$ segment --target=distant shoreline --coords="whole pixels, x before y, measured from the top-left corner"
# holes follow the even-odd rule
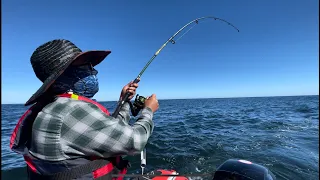
[[[202,97],[196,98],[184,98],[168,99],[157,99],[159,100],[163,100],[161,101],[168,100],[188,100],[205,99],[230,99],[247,98],[265,98],[282,97],[295,97],[312,96],[320,96],[318,95],[284,95],[286,96],[282,95],[278,95],[280,96],[255,96],[249,97],[251,96],[245,97],[206,97],[200,98]],[[25,103],[3,103],[5,104],[0,104],[3,105],[22,105]],[[97,101],[100,102],[118,102],[116,101],[112,101],[108,100],[110,101]]]

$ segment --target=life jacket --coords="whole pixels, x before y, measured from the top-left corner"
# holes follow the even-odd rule
[[[54,179],[64,180],[75,179],[113,179],[122,180],[124,176],[119,176],[116,178],[112,178],[112,174],[122,175],[126,174],[129,163],[127,160],[123,160],[121,156],[105,159],[94,157],[86,157],[55,162],[45,161],[37,158],[29,153],[32,125],[39,112],[49,103],[47,102],[38,102],[26,111],[19,120],[12,134],[10,141],[10,148],[19,154],[22,154],[27,165],[28,178],[33,179],[43,179],[47,180]],[[88,98],[72,94],[63,94],[57,96],[83,101],[94,104],[101,110],[108,115],[110,115],[107,109],[100,104]]]

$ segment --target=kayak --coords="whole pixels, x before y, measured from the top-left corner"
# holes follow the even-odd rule
[[[214,180],[276,180],[274,174],[267,168],[263,166],[246,160],[238,159],[229,159],[219,166],[216,171],[212,175],[212,177],[206,177]],[[149,179],[156,180],[189,180],[188,176],[180,175],[174,170],[170,170],[158,169],[160,170],[153,171],[141,176],[133,179],[136,180],[151,180]],[[197,175],[192,175],[195,176]]]

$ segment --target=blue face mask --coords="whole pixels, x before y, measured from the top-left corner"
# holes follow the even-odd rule
[[[54,92],[54,93],[59,94],[65,93],[71,90],[76,94],[82,96],[84,96],[88,98],[92,98],[99,90],[99,85],[98,81],[97,76],[96,76],[98,72],[94,69],[92,68],[70,67],[57,79],[51,87]]]

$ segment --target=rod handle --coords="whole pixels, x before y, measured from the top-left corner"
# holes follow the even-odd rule
[[[122,100],[120,101],[119,102],[116,109],[112,115],[112,117],[116,118],[118,115],[120,111],[120,110],[125,102],[127,102],[129,97],[131,94],[130,92],[127,92]],[[138,77],[133,81],[133,83],[137,83],[139,82]]]

